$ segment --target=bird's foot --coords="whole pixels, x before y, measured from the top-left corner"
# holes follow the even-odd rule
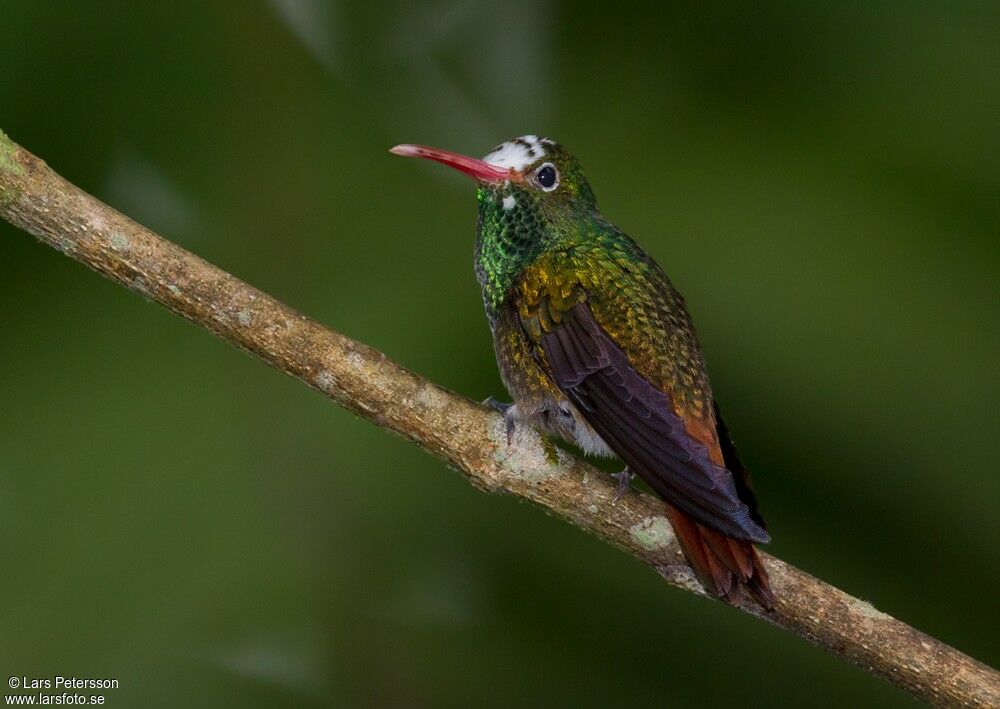
[[[636,475],[630,471],[628,466],[621,471],[612,475],[618,482],[617,488],[614,496],[612,500],[612,504],[616,504],[625,493],[629,490],[631,482]]]
[[[503,415],[506,427],[506,434],[508,447],[512,442],[514,434],[517,414],[517,410],[514,404],[500,401],[491,395],[481,403],[499,412]]]

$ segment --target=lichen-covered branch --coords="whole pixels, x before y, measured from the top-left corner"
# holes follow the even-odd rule
[[[500,416],[405,369],[376,350],[325,327],[148,230],[61,178],[41,161],[0,134],[0,216],[85,265],[177,313],[300,380],[374,423],[409,439],[459,470],[478,489],[521,496],[625,551],[657,570],[669,583],[695,593],[702,593],[679,549],[659,500],[645,494],[628,494],[617,504],[612,504],[614,488],[605,474],[564,452],[548,453],[536,433],[521,426],[509,447]],[[1000,706],[1000,676],[996,671],[786,563],[764,555],[776,601],[775,611],[766,614],[749,602],[741,609],[770,621],[912,692],[919,698],[940,705]]]

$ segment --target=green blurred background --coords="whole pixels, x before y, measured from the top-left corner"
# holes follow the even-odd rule
[[[557,137],[580,156],[606,214],[649,248],[685,294],[699,329],[718,397],[754,477],[775,542],[768,550],[993,665],[1000,659],[997,640],[1000,288],[1000,6],[996,3],[701,3],[637,6],[622,3],[358,2],[319,0],[147,3],[5,1],[0,6],[0,128],[80,186],[196,253],[438,382],[478,400],[502,392],[471,266],[475,213],[471,185],[442,167],[391,157],[385,149],[398,142],[425,142],[479,155],[504,138],[531,132]],[[515,499],[482,495],[436,460],[8,226],[0,225],[0,674],[117,676],[109,706],[512,706],[912,705],[903,693],[790,635],[725,607],[673,590],[627,556]]]

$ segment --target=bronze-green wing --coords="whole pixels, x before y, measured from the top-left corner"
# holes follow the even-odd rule
[[[608,445],[629,467],[666,500],[703,524],[735,538],[758,542],[770,541],[767,532],[754,520],[749,507],[739,497],[733,473],[714,461],[707,446],[690,435],[669,394],[653,386],[636,371],[625,354],[596,321],[588,303],[584,300],[562,315],[560,322],[542,335],[539,343],[552,378]]]

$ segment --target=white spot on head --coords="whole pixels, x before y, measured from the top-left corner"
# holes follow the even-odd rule
[[[502,202],[502,206],[504,210],[511,210],[516,204],[516,200],[513,196],[505,196]]]
[[[501,167],[520,171],[544,157],[546,153],[543,143],[536,135],[525,135],[497,146],[494,150],[487,154],[483,159],[487,163]]]

